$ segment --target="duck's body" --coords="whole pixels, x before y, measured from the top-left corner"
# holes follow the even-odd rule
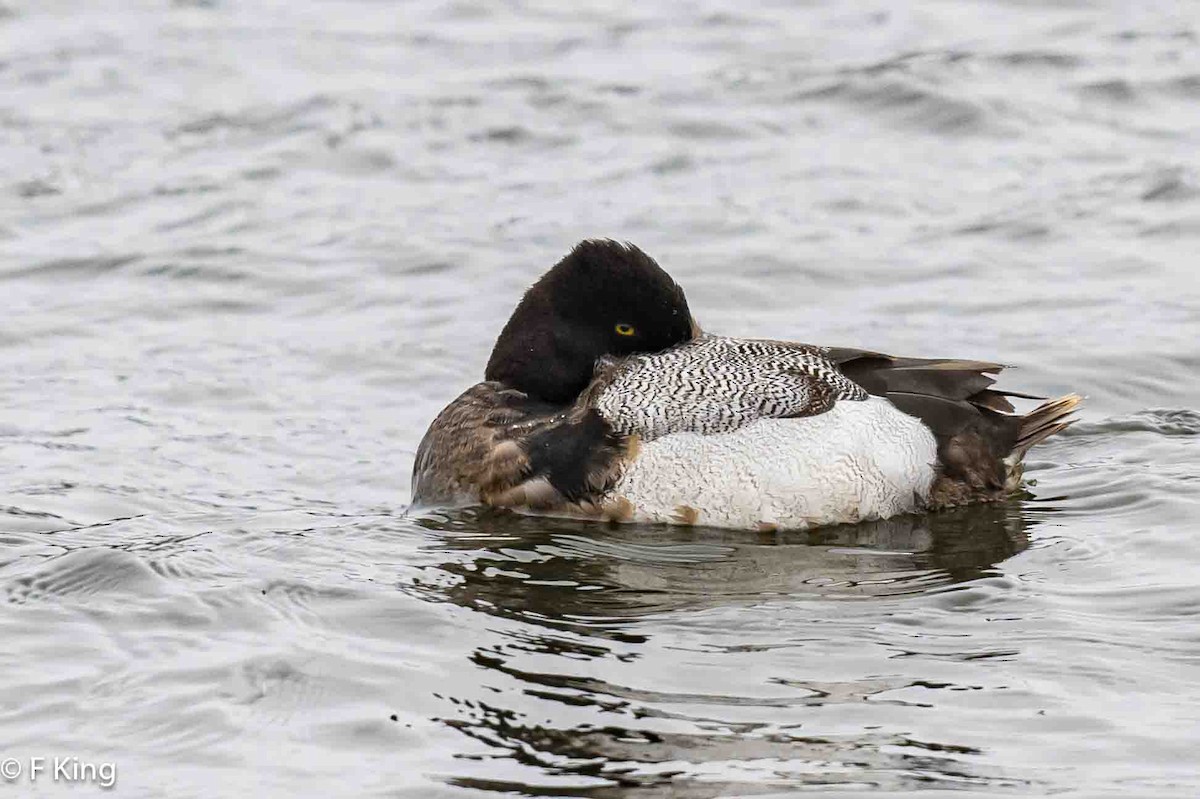
[[[1000,365],[975,361],[900,359],[872,352],[699,335],[678,288],[641,251],[609,242],[585,242],[529,292],[498,342],[484,382],[467,391],[440,414],[420,444],[413,479],[414,501],[420,504],[485,504],[544,514],[755,529],[798,528],[859,521],[1004,497],[1020,486],[1020,459],[1029,447],[1070,423],[1063,419],[1079,401],[1073,396],[1041,406],[1028,416],[1017,416],[1003,393],[989,388]],[[594,283],[587,312],[616,328],[620,337],[607,342],[591,328],[577,338],[595,338],[590,349],[578,346],[563,320],[562,285],[573,286],[582,274],[612,277],[638,299],[620,298],[611,321],[602,295],[615,289]],[[513,358],[536,366],[529,354],[539,350],[551,361],[544,369],[512,369]],[[654,345],[626,348],[624,327]],[[511,336],[542,322],[536,342]],[[630,281],[651,272],[649,287]]]

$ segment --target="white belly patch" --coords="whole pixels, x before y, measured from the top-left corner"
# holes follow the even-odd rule
[[[838,401],[830,411],[811,417],[759,419],[733,431],[713,434],[678,432],[645,442],[608,497],[632,512],[629,521],[684,523],[746,529],[769,527],[794,529],[883,518],[918,509],[928,496],[935,477],[936,443],[932,433],[918,420],[899,411],[885,399],[874,397],[861,401]]]

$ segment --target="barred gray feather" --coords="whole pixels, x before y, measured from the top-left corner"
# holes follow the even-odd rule
[[[786,342],[703,336],[663,352],[636,356],[610,364],[592,404],[619,433],[640,435],[645,441],[682,431],[709,434],[732,431],[756,419],[811,416],[829,411],[837,400],[865,401],[867,392],[844,376],[822,348]]]

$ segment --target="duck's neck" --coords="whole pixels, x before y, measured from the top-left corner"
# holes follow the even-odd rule
[[[552,308],[530,292],[522,301],[498,337],[485,370],[485,379],[499,381],[536,399],[555,404],[566,405],[573,401],[591,382],[598,351],[584,331],[576,330],[557,317]]]

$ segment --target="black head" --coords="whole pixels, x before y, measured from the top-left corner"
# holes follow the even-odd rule
[[[683,291],[654,260],[634,246],[609,240],[584,240],[529,289],[500,334],[487,365],[486,379],[500,381],[536,398],[562,404],[575,398],[590,382],[596,361],[601,357],[660,351],[693,338],[696,331]]]

